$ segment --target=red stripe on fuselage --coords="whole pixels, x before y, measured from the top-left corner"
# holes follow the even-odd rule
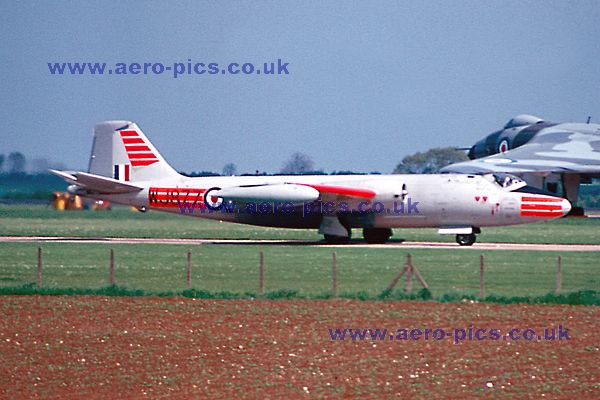
[[[204,197],[205,189],[191,188],[154,188],[150,187],[148,194],[148,199],[150,207],[161,208],[175,208],[186,207],[205,208]]]
[[[193,208],[202,209],[207,208],[203,201],[187,200],[180,200],[182,201],[164,202],[149,202],[148,205],[154,208]]]
[[[352,187],[342,186],[329,185],[317,184],[308,184],[298,183],[301,185],[312,187],[317,190],[321,193],[325,193],[334,194],[345,196],[367,198],[372,198],[376,196],[376,192],[372,190]]]
[[[203,200],[204,196],[202,193],[193,193],[189,192],[187,193],[179,192],[181,193],[159,194],[149,192],[149,197],[151,202],[162,201],[187,201],[194,200],[198,199]]]
[[[522,197],[522,202],[555,202],[559,203],[563,201],[564,200],[560,198],[548,197]]]
[[[559,212],[555,211],[546,211],[548,212],[540,211],[532,211],[522,210],[520,214],[523,217],[535,217],[548,218],[552,218],[559,217],[563,215],[562,211]]]
[[[178,202],[189,201],[193,202],[197,200],[200,201],[204,199],[202,194],[194,193],[190,193],[186,196],[185,194],[173,195],[152,195],[149,203],[162,202],[172,202],[176,203]]]
[[[178,192],[176,191],[183,192],[198,193],[202,193],[206,192],[206,189],[200,188],[194,188],[180,187],[182,188],[176,187],[151,187],[150,186],[149,191],[154,192]]]
[[[555,210],[562,211],[562,206],[560,205],[548,204],[535,204],[523,203],[521,206],[521,210],[540,210],[553,211]]]

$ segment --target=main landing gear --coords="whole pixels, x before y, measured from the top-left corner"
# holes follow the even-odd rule
[[[351,236],[351,230],[346,222],[344,215],[324,215],[319,229],[319,233],[323,234],[326,242],[329,244],[345,244],[349,243]]]
[[[456,237],[456,241],[459,245],[464,246],[469,246],[473,245],[476,241],[476,237],[475,233],[470,233],[472,234],[457,234]]]

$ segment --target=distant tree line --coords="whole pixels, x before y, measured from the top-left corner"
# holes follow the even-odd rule
[[[400,163],[396,167],[393,172],[395,174],[434,174],[439,172],[443,168],[451,164],[468,160],[468,158],[464,151],[451,147],[446,147],[444,148],[434,148],[424,152],[420,152],[404,157]]]
[[[56,162],[52,162],[45,158],[35,158],[31,161],[27,160],[26,156],[20,152],[16,151],[8,154],[9,155],[0,154],[0,174],[23,174],[30,172],[35,174],[40,173],[45,174],[49,168],[60,169],[65,169],[65,167],[62,163]]]
[[[431,149],[425,152],[420,152],[404,157],[392,173],[435,173],[449,164],[466,160],[467,158],[463,151],[448,147]],[[274,175],[327,175],[323,170],[315,168],[315,163],[311,157],[301,152],[295,152],[290,157]],[[25,156],[20,152],[11,152],[6,156],[0,153],[0,173],[25,173],[28,162]],[[232,163],[226,163],[220,172],[208,171],[181,172],[185,175],[191,177],[210,176],[255,175],[267,175],[267,173],[258,171],[239,174],[236,164]],[[51,167],[50,162],[44,159],[35,159],[32,164],[33,170],[37,172],[44,172]],[[362,172],[344,170],[331,172],[332,175],[353,174],[362,174]]]
[[[438,148],[431,149],[425,152],[420,152],[404,157],[394,170],[393,173],[398,174],[430,174],[437,173],[442,168],[453,163],[464,161],[468,159],[464,151],[458,150],[452,147]],[[301,152],[295,152],[284,163],[280,170],[273,174],[268,174],[257,170],[253,173],[244,173],[238,174],[242,176],[255,175],[328,175],[321,169],[316,169],[315,164],[311,157]],[[238,175],[237,165],[233,163],[227,163],[220,173],[212,171],[203,171],[187,173],[182,174],[192,177],[205,176],[227,176]],[[349,170],[332,171],[330,175],[349,175],[366,174],[366,173]],[[381,174],[376,171],[369,174]]]
[[[12,152],[8,154],[8,157],[0,153],[0,172],[17,173],[24,173],[26,166],[27,162],[25,156],[20,152]],[[6,172],[4,169],[6,162]]]

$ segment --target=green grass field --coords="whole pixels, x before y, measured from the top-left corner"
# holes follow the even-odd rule
[[[124,245],[51,243],[42,245],[44,256],[44,287],[57,288],[96,288],[108,286],[109,247],[115,250],[117,284],[128,288],[154,292],[182,291],[186,285],[186,255],[189,248],[193,253],[193,288],[214,292],[223,291],[238,293],[258,293],[259,251],[265,253],[265,284],[267,291],[286,290],[297,290],[301,295],[316,296],[329,293],[331,286],[331,249],[305,246],[200,245],[191,247],[180,245]],[[486,286],[488,294],[507,296],[534,296],[543,295],[554,290],[557,252],[504,251],[466,251],[417,249],[405,250],[344,247],[336,249],[338,264],[338,289],[340,293],[364,292],[371,296],[379,294],[402,269],[409,251],[413,256],[414,264],[427,281],[434,296],[450,293],[477,295],[479,287],[479,255],[484,253],[486,260]],[[2,243],[0,247],[0,286],[19,286],[36,281],[37,259],[37,243]],[[570,252],[563,254],[563,291],[596,290],[600,287],[600,271],[597,252]],[[415,289],[420,289],[415,281]]]
[[[119,286],[156,293],[182,291],[186,285],[186,254],[189,249],[193,254],[193,288],[215,292],[258,293],[259,251],[265,253],[265,285],[267,291],[293,290],[304,296],[321,296],[329,293],[331,286],[331,248],[310,246],[268,245],[179,245],[59,243],[41,244],[44,254],[44,288],[98,288],[108,286],[109,249],[114,248],[116,256],[116,281]],[[498,250],[494,251],[439,249],[363,248],[348,246],[336,249],[338,260],[338,293],[363,292],[370,296],[378,295],[404,266],[407,252],[413,254],[415,265],[427,281],[434,297],[449,294],[477,295],[479,289],[479,255],[484,253],[486,260],[486,294],[505,296],[541,296],[554,290],[557,252],[517,251]],[[262,228],[155,213],[141,214],[122,209],[105,212],[74,211],[61,213],[45,207],[0,206],[2,235],[38,235],[94,237],[155,237],[289,239],[319,240],[320,236],[313,231]],[[487,230],[480,237],[481,241],[545,243],[600,243],[600,219],[567,219],[544,224]],[[11,287],[34,283],[36,278],[38,243],[0,243],[0,287]],[[600,252],[565,252],[561,254],[563,261],[563,292],[600,289]],[[454,240],[450,237],[437,236],[435,230],[397,230],[396,236],[411,240]],[[415,281],[415,291],[420,288]]]

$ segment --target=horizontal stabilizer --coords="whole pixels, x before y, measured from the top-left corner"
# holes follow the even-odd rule
[[[75,184],[77,183],[77,179],[73,174],[72,176],[72,172],[62,171],[50,169],[48,171],[57,176],[58,176],[66,181],[71,184]]]
[[[114,179],[97,175],[81,172],[62,171],[54,170],[48,170],[52,173],[62,178],[69,183],[76,185],[88,191],[100,194],[120,194],[140,191],[144,188],[137,186],[124,183]]]

